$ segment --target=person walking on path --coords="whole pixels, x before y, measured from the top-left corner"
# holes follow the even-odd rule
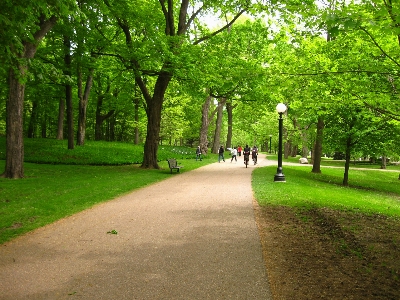
[[[225,162],[224,155],[224,151],[225,151],[223,146],[221,145],[219,149],[219,153],[218,160],[219,163],[222,158],[223,162]]]
[[[200,146],[198,146],[196,150],[196,162],[199,158],[200,161],[202,161],[201,152]]]
[[[252,160],[254,161],[254,164],[258,164],[257,163],[258,149],[255,144],[251,151],[253,152],[251,152],[252,156]]]
[[[235,146],[232,150],[231,148],[231,153],[232,159],[231,157],[231,162],[232,162],[234,158],[236,163],[237,161],[237,150]]]
[[[244,164],[246,164],[246,160],[248,165],[250,152],[251,151],[250,147],[246,144],[245,148],[243,150],[244,160]]]
[[[237,153],[238,151],[238,156],[241,157],[242,149],[243,148],[239,145],[238,144]]]

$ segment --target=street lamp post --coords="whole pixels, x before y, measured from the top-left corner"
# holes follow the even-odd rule
[[[271,149],[272,139],[272,135],[269,135],[270,139],[269,144],[269,152],[271,155]]]
[[[274,177],[274,182],[286,182],[285,177],[285,176],[282,171],[282,149],[283,121],[282,115],[286,110],[287,108],[285,104],[281,103],[279,103],[276,107],[276,109],[279,114],[279,132],[278,153],[278,165],[277,172]]]

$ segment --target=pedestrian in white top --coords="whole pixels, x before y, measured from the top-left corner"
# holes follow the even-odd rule
[[[235,146],[235,148],[231,149],[231,153],[232,159],[231,157],[231,162],[232,162],[234,158],[237,163],[237,150]]]

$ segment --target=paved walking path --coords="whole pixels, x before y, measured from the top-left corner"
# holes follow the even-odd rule
[[[251,165],[246,170],[241,157],[237,163],[229,161],[208,165],[187,173],[177,174],[166,180],[141,189],[46,226],[0,246],[0,299],[142,299],[242,299],[271,299],[261,246],[253,211],[253,196],[251,186],[251,173],[256,166]],[[270,163],[260,155],[259,166]],[[113,229],[119,234],[106,234]]]

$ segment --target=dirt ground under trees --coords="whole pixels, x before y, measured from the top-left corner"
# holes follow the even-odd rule
[[[260,207],[256,205],[255,212],[260,234],[273,299],[400,299],[400,221],[377,215],[369,216],[347,212],[340,212],[327,209],[314,209],[306,211],[298,211],[285,207]]]

